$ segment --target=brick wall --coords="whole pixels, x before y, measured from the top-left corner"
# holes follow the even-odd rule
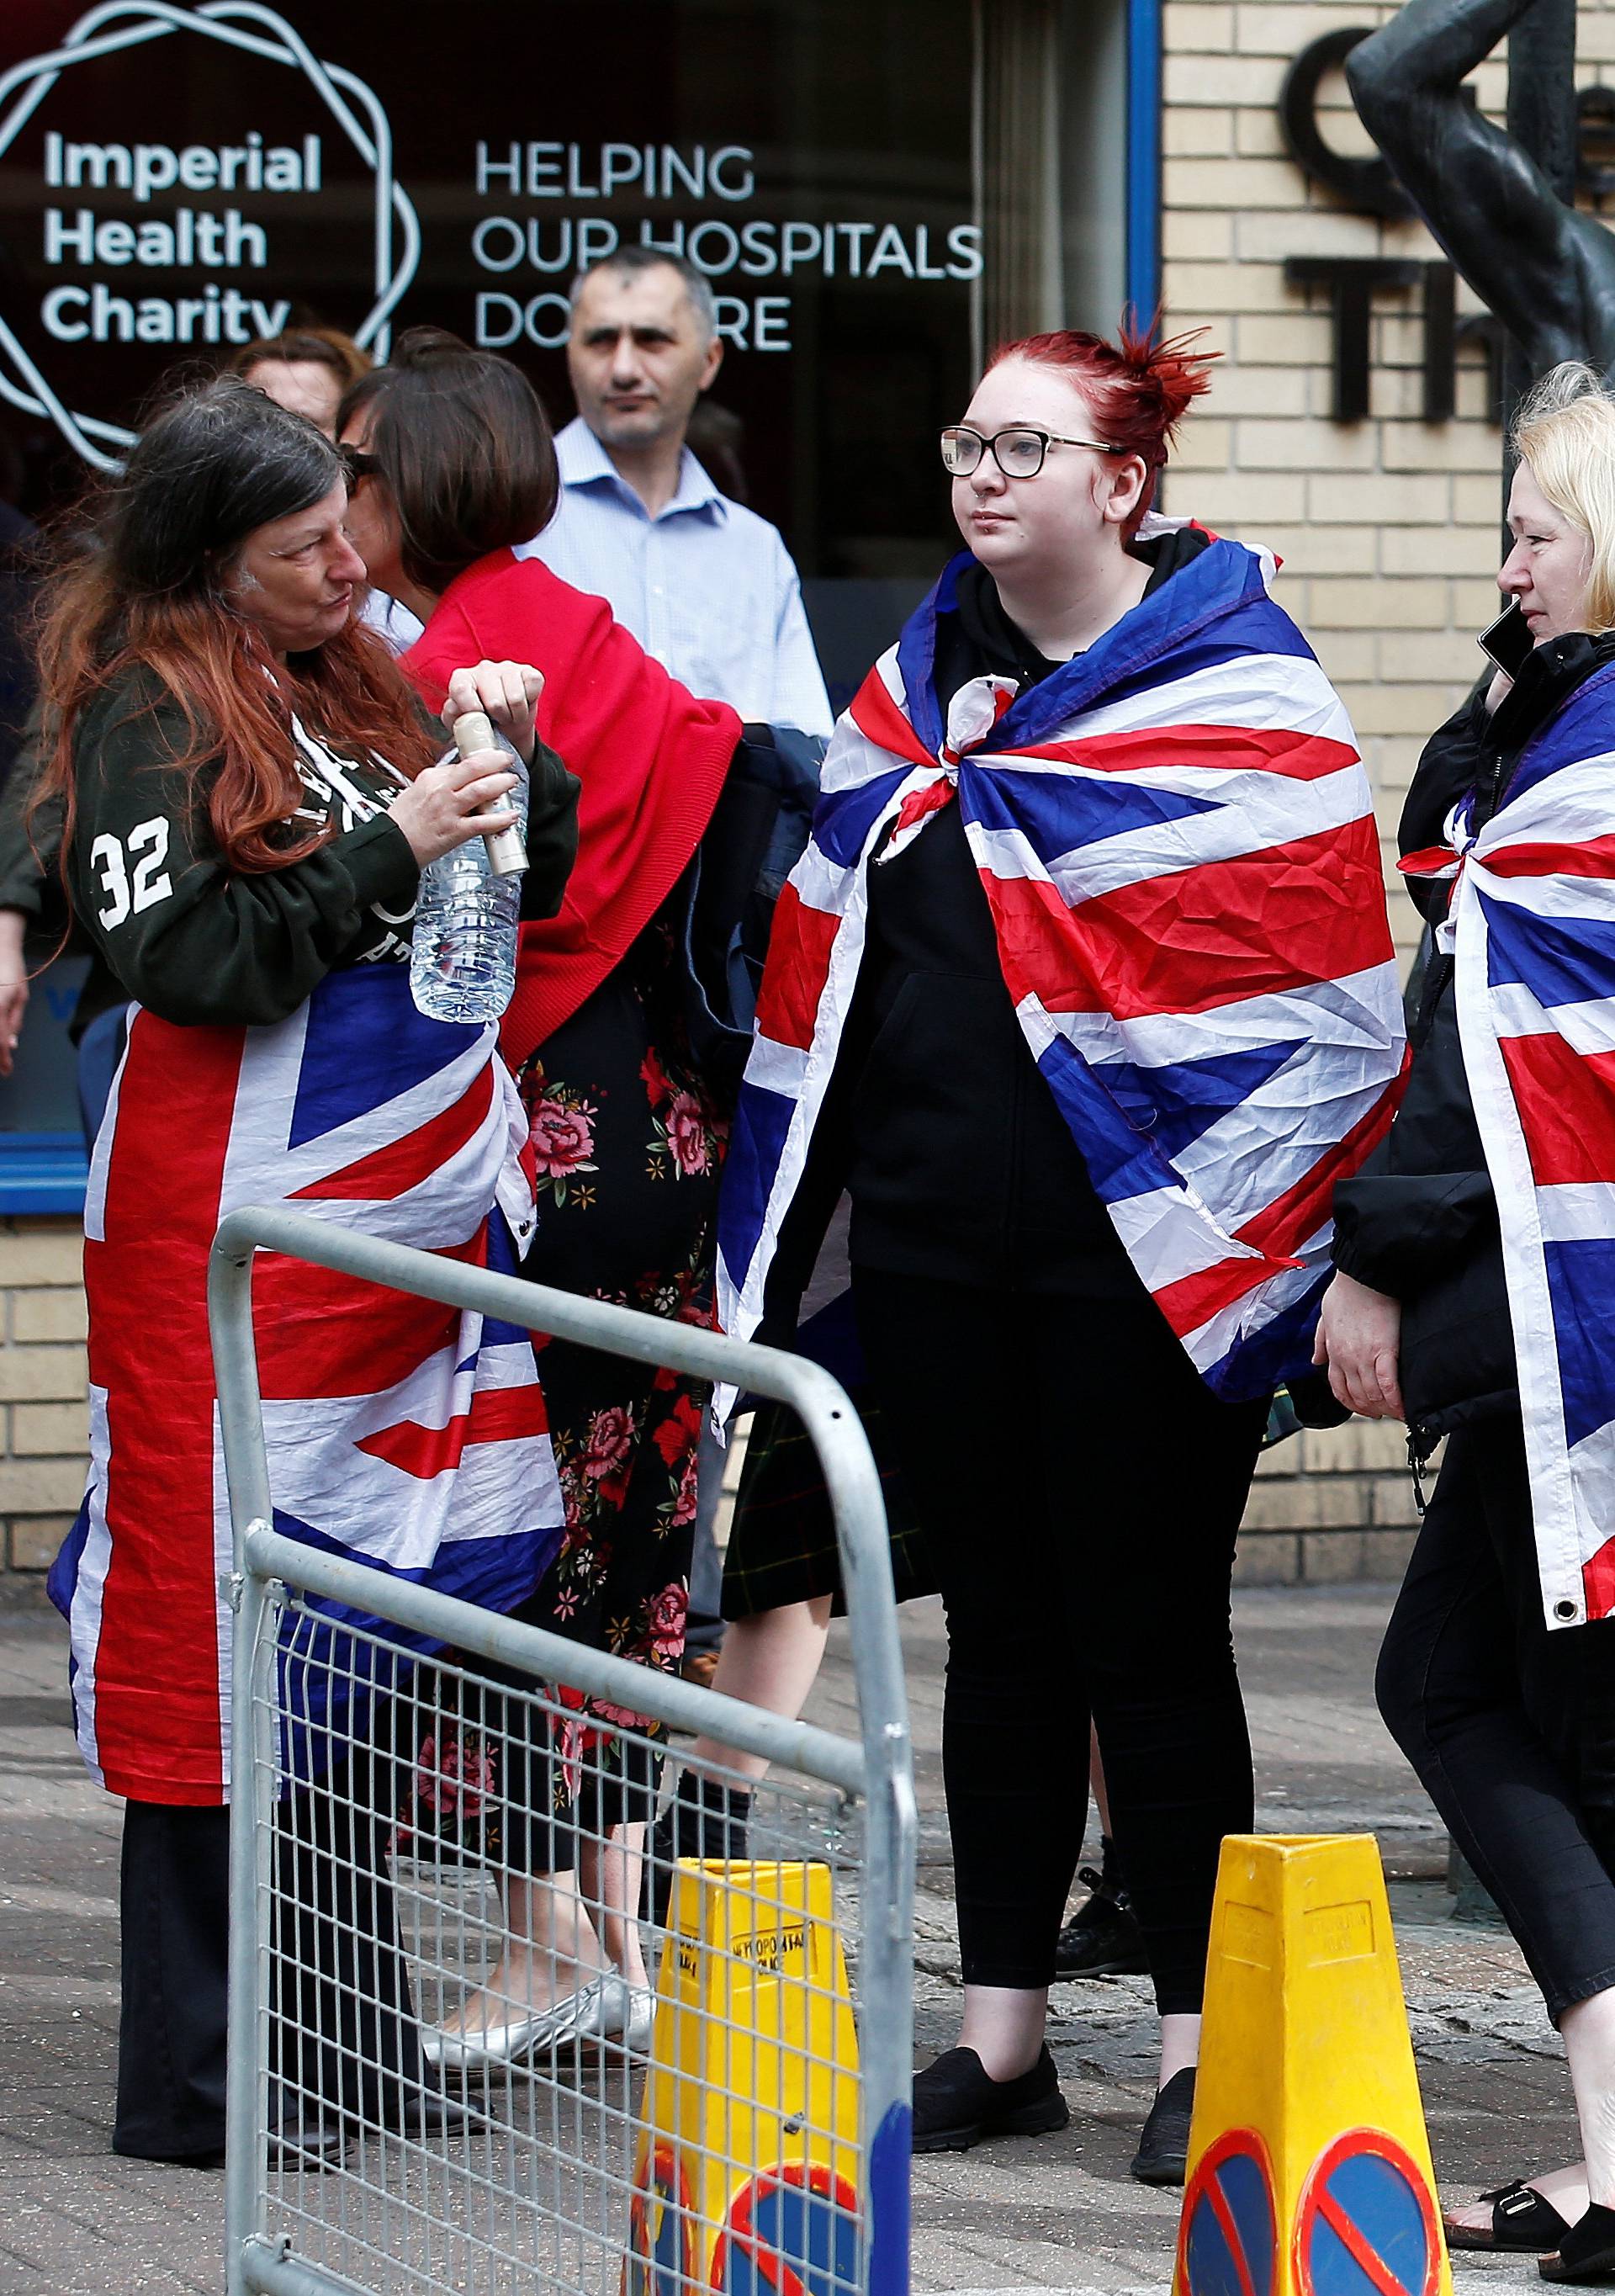
[[[87,1433],[85,1306],[81,1284],[81,1235],[74,1220],[38,1219],[0,1221],[0,1308],[4,1317],[0,1364],[0,1557],[10,1570],[37,1572],[46,1568],[78,1507],[83,1492]]]
[[[1305,179],[1283,150],[1275,103],[1288,59],[1324,30],[1385,21],[1391,0],[1307,5],[1283,0],[1169,0],[1165,12],[1164,300],[1174,325],[1205,324],[1224,356],[1211,399],[1188,426],[1168,504],[1234,535],[1268,542],[1285,561],[1279,594],[1308,631],[1352,713],[1373,776],[1389,859],[1400,801],[1425,735],[1456,705],[1480,665],[1472,634],[1495,612],[1500,439],[1484,419],[1484,374],[1478,348],[1461,361],[1457,420],[1435,427],[1420,421],[1422,336],[1414,299],[1382,295],[1373,324],[1371,417],[1347,428],[1330,421],[1331,332],[1324,291],[1288,289],[1283,264],[1291,254],[1439,256],[1422,226],[1352,215]],[[78,1234],[69,1221],[0,1222],[0,1513],[6,1567],[36,1570],[46,1562],[81,1496],[86,1421]],[[1413,1509],[1399,1431],[1361,1424],[1292,1439],[1262,1462],[1242,1543],[1241,1576],[1268,1579],[1351,1578],[1398,1569],[1410,1540]],[[1585,0],[1578,15],[1578,77],[1615,79],[1615,0]],[[1324,89],[1330,138],[1342,150],[1368,148],[1339,78]],[[1482,103],[1501,109],[1504,67],[1489,60],[1475,77]],[[1392,919],[1405,951],[1415,939],[1412,906],[1393,892]],[[1479,307],[1460,286],[1460,309]]]
[[[1416,289],[1376,297],[1369,419],[1346,427],[1332,421],[1332,334],[1325,290],[1289,288],[1283,266],[1291,255],[1440,258],[1422,225],[1357,216],[1307,179],[1284,152],[1275,105],[1287,62],[1308,42],[1333,28],[1376,26],[1396,12],[1387,0],[1298,5],[1283,0],[1169,0],[1165,11],[1163,294],[1172,325],[1206,324],[1223,358],[1204,410],[1190,422],[1170,486],[1169,508],[1275,548],[1284,561],[1278,595],[1307,632],[1351,712],[1373,775],[1391,884],[1396,818],[1424,738],[1458,704],[1482,665],[1472,637],[1496,611],[1501,434],[1484,419],[1486,383],[1479,345],[1461,355],[1457,419],[1437,426],[1421,421],[1422,334]],[[1400,1430],[1363,1423],[1291,1439],[1263,1461],[1242,1538],[1241,1576],[1267,1578],[1374,1576],[1401,1567],[1414,1517]],[[1594,0],[1578,11],[1578,78],[1615,79],[1615,6]],[[1325,135],[1340,151],[1371,150],[1338,74],[1323,90]],[[1488,59],[1473,78],[1482,106],[1502,114],[1504,65]],[[1392,890],[1391,914],[1399,946],[1411,955],[1418,921],[1406,897]],[[1459,312],[1480,307],[1460,283]]]
[[[1425,735],[1455,707],[1482,664],[1472,636],[1496,611],[1500,435],[1484,418],[1485,380],[1479,346],[1461,357],[1458,419],[1435,426],[1419,421],[1422,338],[1414,291],[1376,298],[1370,418],[1347,426],[1332,421],[1331,324],[1325,290],[1289,288],[1283,266],[1290,255],[1441,257],[1423,226],[1353,215],[1306,178],[1283,151],[1275,103],[1287,62],[1309,40],[1332,28],[1380,23],[1396,12],[1390,4],[1296,5],[1286,0],[1170,0],[1165,12],[1164,300],[1173,325],[1205,324],[1223,357],[1206,409],[1186,426],[1170,503],[1232,534],[1268,542],[1284,561],[1279,594],[1307,631],[1355,719],[1378,796],[1390,869],[1398,809]],[[1368,149],[1340,78],[1324,87],[1326,134],[1340,149]],[[1414,911],[1400,895],[1392,898],[1393,929],[1409,952],[1417,938]],[[1485,102],[1501,100],[1502,66],[1488,63],[1477,78]],[[1460,310],[1480,308],[1460,285]]]

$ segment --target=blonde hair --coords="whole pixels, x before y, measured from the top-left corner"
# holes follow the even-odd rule
[[[1583,362],[1567,361],[1553,368],[1524,399],[1514,422],[1511,443],[1548,502],[1590,541],[1590,571],[1586,600],[1587,625],[1595,635],[1615,627],[1615,398],[1599,371]]]

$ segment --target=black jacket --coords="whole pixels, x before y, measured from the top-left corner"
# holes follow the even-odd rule
[[[328,842],[283,866],[251,873],[231,871],[215,840],[204,803],[209,767],[176,768],[187,747],[187,724],[176,702],[149,671],[134,670],[86,709],[73,739],[77,819],[66,871],[70,901],[77,920],[127,996],[177,1025],[273,1025],[293,1013],[328,971],[365,962],[405,962],[420,871],[406,840],[384,810],[354,823],[330,791],[305,784],[304,819],[333,830]],[[527,840],[531,864],[522,881],[523,914],[551,916],[558,908],[577,850],[578,782],[540,742],[530,775]],[[353,762],[348,773],[368,799],[381,806],[396,786],[375,767]]]
[[[747,723],[714,810],[692,861],[674,890],[668,911],[684,955],[684,1014],[693,1056],[720,1103],[734,1104],[750,1046],[756,1006],[777,898],[809,836],[824,742],[791,729]]]
[[[98,947],[80,930],[67,906],[61,873],[61,815],[59,807],[45,807],[30,817],[30,809],[43,766],[40,707],[35,704],[0,793],[0,908],[18,911],[26,919],[26,959],[31,973],[61,954],[89,955],[89,966],[67,1033],[75,1043],[100,1014],[128,999]]]
[[[325,968],[374,955],[363,926],[366,904],[379,899],[394,918],[412,907],[418,873],[403,838],[384,816],[348,832],[299,863],[258,877],[227,881],[193,840],[211,847],[188,792],[166,786],[160,758],[184,744],[184,724],[166,693],[135,685],[92,708],[78,743],[80,810],[71,867],[74,915],[61,898],[60,808],[26,816],[41,767],[37,718],[0,800],[0,906],[20,910],[38,930],[41,955],[67,931],[72,947],[89,947],[93,962],[70,1029],[75,1040],[99,1013],[134,996],[175,1020],[273,1021],[297,1006]],[[808,833],[821,744],[764,726],[748,726],[701,846],[672,899],[686,955],[686,1017],[696,1057],[731,1094],[743,1065],[774,900]],[[154,811],[167,813],[164,846],[185,859],[180,890],[185,961],[176,969],[170,960],[174,922],[167,903],[102,927],[110,905],[92,854],[98,835],[118,841]],[[522,916],[551,915],[577,848],[577,783],[553,750],[539,743],[531,773]]]
[[[1357,1175],[1336,1189],[1334,1261],[1342,1271],[1403,1304],[1400,1377],[1413,1447],[1419,1456],[1456,1426],[1518,1408],[1518,1384],[1496,1202],[1461,1050],[1452,958],[1431,954],[1426,964],[1410,1036],[1414,1056],[1406,1098],[1385,1141]],[[1421,758],[1403,813],[1398,841],[1404,856],[1440,843],[1448,810],[1472,788],[1478,791],[1478,826],[1498,808],[1522,753],[1592,672],[1615,657],[1615,638],[1577,634],[1539,646],[1489,719],[1481,688],[1432,736]],[[1445,914],[1450,885],[1410,879],[1414,900],[1432,925]]]

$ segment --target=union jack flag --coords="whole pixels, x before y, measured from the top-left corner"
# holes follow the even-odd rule
[[[1455,994],[1465,1066],[1498,1206],[1546,1622],[1555,1628],[1615,1613],[1615,751],[1610,742],[1615,664],[1588,677],[1523,756],[1496,813],[1477,831],[1472,795],[1457,808],[1451,825],[1460,862],[1452,907],[1441,931],[1455,959]],[[1415,873],[1447,873],[1430,865],[1451,855],[1413,857]]]
[[[1346,713],[1296,627],[1267,594],[1272,557],[1216,538],[1093,646],[1021,695],[990,676],[967,682],[943,716],[931,679],[938,617],[953,609],[958,558],[868,678],[832,738],[811,840],[780,902],[726,1170],[720,1229],[720,1310],[726,1328],[744,1337],[756,1329],[778,1231],[800,1178],[849,1007],[865,944],[867,870],[902,849],[941,804],[958,802],[995,922],[1004,980],[1029,1046],[1138,1273],[1212,1390],[1228,1398],[1256,1397],[1307,1365],[1327,1264],[1332,1193],[1389,1127],[1405,1062],[1403,1021],[1368,784]]]
[[[229,1783],[230,1614],[218,1592],[233,1554],[206,1316],[206,1255],[219,1218],[242,1203],[284,1203],[322,1219],[475,1263],[513,1266],[509,1231],[531,1231],[533,1194],[521,1162],[528,1127],[491,1027],[445,1025],[416,1013],[402,964],[382,963],[330,973],[298,1013],[273,1028],[176,1027],[133,1007],[127,1052],[95,1150],[86,1209],[86,1283],[90,1303],[91,1458],[86,1502],[53,1574],[53,1593],[70,1619],[78,1745],[92,1773],[112,1791],[152,1801],[207,1803],[223,1799]],[[259,1254],[254,1275],[255,1326],[276,1529],[496,1610],[510,1610],[536,1586],[562,1538],[562,1505],[529,1333],[273,1254]],[[295,1767],[306,1767],[309,1731],[331,1726],[338,1697],[325,1681],[334,1626],[375,1622],[326,1606],[324,1624],[303,1623],[282,1660]],[[340,1671],[365,1671],[347,1643]]]

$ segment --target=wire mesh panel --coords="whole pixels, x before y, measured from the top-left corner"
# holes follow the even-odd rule
[[[566,2296],[671,2296],[680,2289],[783,2290],[792,2277],[808,2296],[853,2296],[866,2284],[866,2178],[862,2167],[857,1994],[862,1809],[844,1790],[798,1775],[752,1784],[722,1763],[692,1761],[654,1721],[554,1679],[542,1686],[459,1656],[409,1663],[382,1637],[333,1625],[322,1606],[278,1584],[263,1608],[253,1688],[264,1970],[261,2238],[338,2285],[368,2292],[555,2290]]]
[[[209,1261],[209,1317],[234,1546],[229,2105],[225,2174],[227,2296],[512,2289],[670,2296],[708,2288],[755,2296],[907,2296],[914,1810],[911,1752],[881,1484],[857,1416],[834,1380],[799,1358],[421,1252],[281,1208],[243,1207],[222,1221]],[[857,1741],[780,1717],[277,1533],[250,1315],[252,1261],[260,1249],[790,1404],[815,1445],[831,1499],[848,1598],[859,1713]]]

